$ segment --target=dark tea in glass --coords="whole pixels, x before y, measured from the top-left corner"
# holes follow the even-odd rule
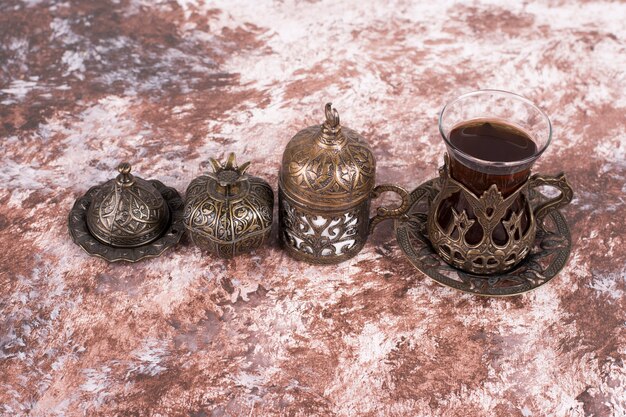
[[[535,234],[537,214],[567,203],[566,190],[571,200],[571,190],[555,185],[555,179],[539,178],[531,184],[530,178],[532,165],[545,150],[551,141],[552,131],[548,117],[529,100],[508,92],[496,90],[481,90],[458,97],[443,108],[439,120],[439,128],[449,153],[442,171],[442,189],[429,210],[428,231],[431,242],[440,255],[450,264],[466,271],[483,274],[498,273],[510,269],[528,254]],[[528,200],[528,188],[541,183],[562,189],[561,196],[533,209]]]
[[[478,119],[457,125],[451,130],[449,135],[450,143],[458,150],[478,159],[491,162],[506,162],[513,163],[533,157],[537,151],[537,146],[529,134],[519,128],[504,121],[493,119]],[[520,171],[502,174],[486,173],[467,167],[453,158],[450,169],[452,176],[461,181],[476,194],[481,194],[493,184],[506,196],[526,181],[530,174],[530,167]]]
[[[449,138],[450,143],[460,151],[475,158],[490,162],[506,162],[513,163],[533,157],[537,151],[537,146],[527,133],[513,125],[497,119],[477,119],[461,123],[450,130]],[[488,173],[476,166],[471,168],[458,161],[453,157],[450,161],[450,173],[452,177],[464,185],[477,196],[481,196],[494,183],[505,198],[527,181],[530,175],[530,166],[517,172],[495,173]],[[438,221],[443,228],[450,223],[452,212],[447,208],[452,207],[459,213],[465,210],[470,217],[474,216],[473,209],[461,193],[456,193],[443,202],[445,209],[440,211]],[[476,244],[483,238],[483,232],[479,223],[474,223],[465,236],[469,244]],[[507,236],[503,224],[499,224],[493,231],[493,241],[504,246],[507,242]],[[527,210],[522,210],[522,234],[528,230],[529,220],[529,214]],[[510,212],[518,211],[524,207],[524,198],[521,194],[519,199],[511,205]]]

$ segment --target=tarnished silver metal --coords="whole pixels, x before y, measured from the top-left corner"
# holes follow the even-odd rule
[[[557,207],[543,213],[530,247],[529,255],[507,272],[488,275],[478,275],[463,271],[452,266],[443,259],[432,246],[428,237],[427,220],[432,204],[443,188],[443,178],[435,178],[424,183],[410,193],[410,206],[405,216],[395,221],[396,239],[401,249],[413,266],[423,273],[441,284],[461,291],[484,296],[510,296],[524,293],[539,287],[554,278],[565,265],[570,253],[572,242],[567,222]],[[552,201],[533,188],[529,192],[529,204],[536,213]]]
[[[273,191],[267,182],[257,177],[251,176],[245,173],[249,166],[249,161],[237,167],[235,160],[235,154],[231,152],[225,164],[220,163],[214,159],[210,159],[214,172],[203,175],[193,180],[187,188],[183,222],[194,244],[223,258],[227,258],[256,249],[269,239],[273,217]]]
[[[118,166],[119,175],[115,178],[92,188],[83,196],[77,200],[69,214],[68,223],[69,231],[73,241],[91,255],[100,257],[111,262],[118,261],[134,262],[146,258],[158,256],[179,241],[182,235],[182,199],[175,189],[168,187],[156,180],[144,180],[131,174],[131,166],[127,163],[123,163]]]
[[[101,186],[99,192],[92,201],[87,213],[87,225],[92,235],[103,243],[116,247],[137,247],[151,242],[158,238],[169,224],[170,214],[164,199],[154,185],[150,182],[134,176],[130,173],[131,165],[125,162],[118,166],[119,175]]]
[[[298,132],[288,143],[284,152],[279,177],[279,194],[280,238],[284,248],[293,257],[313,263],[329,264],[341,262],[356,255],[364,245],[369,234],[381,220],[399,217],[408,205],[408,193],[399,186],[389,185],[375,186],[376,165],[374,156],[365,139],[354,130],[341,126],[338,112],[329,102],[325,107],[326,121],[321,125],[315,125]],[[369,220],[370,201],[381,193],[387,191],[398,193],[402,200],[401,206],[394,209],[379,207],[376,216]]]

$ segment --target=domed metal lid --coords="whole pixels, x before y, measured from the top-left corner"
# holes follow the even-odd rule
[[[287,145],[283,155],[280,182],[281,189],[288,197],[308,207],[328,211],[339,210],[355,205],[369,197],[375,183],[375,160],[372,152],[365,139],[354,130],[341,126],[338,111],[332,108],[332,103],[327,103],[325,107],[326,121],[321,125],[311,126],[298,132]]]
[[[119,175],[101,186],[98,192],[94,197],[88,209],[86,221],[90,233],[99,241],[110,246],[122,248],[131,248],[147,244],[159,238],[170,224],[170,211],[163,197],[153,183],[131,175],[131,165],[125,161],[118,166]]]

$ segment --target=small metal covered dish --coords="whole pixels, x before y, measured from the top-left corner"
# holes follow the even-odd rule
[[[183,223],[194,244],[223,258],[230,258],[236,255],[254,250],[262,245],[269,238],[273,217],[273,208],[274,198],[272,189],[266,181],[245,173],[251,163],[249,161],[237,167],[235,160],[235,154],[231,153],[224,165],[213,158],[209,159],[215,172],[203,175],[193,180],[187,188],[183,218]]]
[[[92,188],[76,202],[69,215],[69,230],[73,240],[90,254],[101,257],[111,262],[121,260],[133,262],[144,258],[157,256],[177,243],[182,235],[182,200],[177,192],[156,180],[145,180],[131,174],[131,165],[125,161],[118,166],[119,175],[101,185]]]
[[[284,152],[279,177],[279,192],[280,238],[284,248],[294,258],[320,264],[331,264],[341,262],[354,256],[363,248],[369,234],[380,221],[400,216],[408,206],[408,194],[403,188],[393,185],[375,185],[376,160],[366,140],[354,130],[341,126],[338,112],[329,102],[325,107],[325,123],[311,126],[300,131],[289,141]],[[402,205],[394,210],[379,206],[376,217],[369,218],[371,199],[386,191],[397,192],[402,199]]]

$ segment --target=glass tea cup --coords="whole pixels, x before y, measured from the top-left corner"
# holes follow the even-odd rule
[[[513,93],[497,90],[479,90],[458,97],[447,104],[440,113],[439,129],[447,148],[443,166],[440,170],[441,190],[431,204],[428,216],[427,230],[431,244],[439,255],[449,264],[464,271],[477,274],[492,274],[506,272],[523,260],[530,253],[535,237],[537,226],[541,227],[543,219],[550,211],[562,207],[571,201],[573,192],[562,173],[556,176],[530,175],[534,163],[551,143],[552,129],[548,116],[529,100]],[[531,206],[530,190],[541,185],[553,186],[560,191],[558,196]]]

